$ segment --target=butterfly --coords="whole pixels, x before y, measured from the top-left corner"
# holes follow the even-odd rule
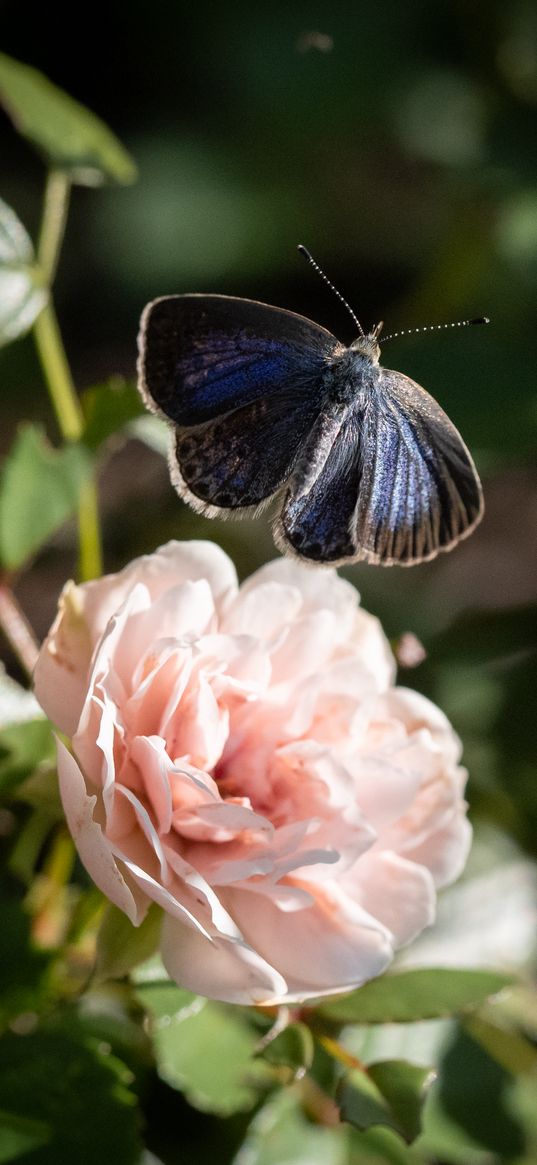
[[[195,293],[156,298],[143,311],[139,337],[139,388],[149,409],[164,417],[172,426],[171,477],[180,496],[209,517],[260,506],[277,496],[279,509],[273,529],[279,549],[309,563],[340,565],[362,560],[378,565],[414,565],[451,549],[472,531],[483,515],[483,494],[473,461],[459,433],[435,400],[408,376],[379,366],[381,323],[366,335],[346,302],[360,331],[357,339],[347,347],[321,326],[290,311],[243,298]],[[305,249],[301,248],[325,281],[329,281]]]

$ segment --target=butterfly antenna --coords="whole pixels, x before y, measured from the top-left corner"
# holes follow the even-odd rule
[[[320,267],[313,258],[311,254],[303,244],[298,244],[297,249],[308,261],[317,273],[342,303],[349,313],[357,327],[360,335],[365,339],[365,334],[359,321],[350,306],[341,294],[328,278]]]
[[[392,339],[400,336],[422,332],[475,325],[488,324],[491,320],[487,317],[476,318],[448,323],[425,326],[402,330],[383,337],[383,344]]]

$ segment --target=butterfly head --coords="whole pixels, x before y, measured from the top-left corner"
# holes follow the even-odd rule
[[[366,336],[363,332],[350,346],[350,350],[361,354],[365,356],[374,364],[379,363],[380,353],[380,348],[379,339],[383,326],[383,321],[380,321]]]

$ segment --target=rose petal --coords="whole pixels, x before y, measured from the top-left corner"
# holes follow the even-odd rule
[[[70,737],[75,732],[86,695],[87,680],[93,646],[90,629],[85,619],[79,588],[69,581],[64,588],[60,597],[58,614],[40,650],[33,676],[34,690],[37,699],[51,721]]]
[[[163,920],[161,951],[163,962],[170,976],[185,988],[208,997],[226,1002],[246,1005],[255,1004],[260,1005],[276,997],[286,998],[286,983],[281,975],[255,951],[240,940],[217,935],[211,939],[207,939],[168,915]]]
[[[84,615],[94,642],[102,634],[110,617],[120,607],[126,596],[138,582],[142,582],[147,589],[153,602],[170,589],[184,582],[208,581],[216,605],[225,602],[237,591],[236,573],[228,556],[212,542],[194,540],[189,542],[170,541],[153,553],[137,558],[121,571],[78,588],[82,592]]]
[[[243,585],[232,606],[228,608],[223,623],[223,628],[232,635],[247,634],[266,640],[276,635],[282,627],[295,619],[302,606],[301,593],[294,587],[284,585],[278,582],[259,583],[250,589],[247,585]]]
[[[300,608],[303,614],[319,610],[324,608],[335,611],[338,615],[342,628],[352,626],[359,599],[355,588],[337,575],[334,569],[314,570],[290,558],[279,558],[261,567],[242,584],[240,590],[240,601],[244,600],[252,592],[269,583],[296,589],[300,600]]]
[[[464,814],[465,802],[454,809],[440,829],[433,833],[419,846],[406,848],[405,854],[410,860],[421,863],[429,869],[437,888],[449,885],[460,875],[466,863],[472,840],[472,828]]]
[[[76,587],[72,582],[67,584],[60,598],[58,615],[41,649],[34,674],[35,695],[49,717],[67,735],[72,736],[77,726],[85,694],[88,671],[93,649],[103,633],[111,616],[115,613],[131,590],[142,581],[153,601],[179,583],[203,580],[208,583],[216,607],[224,606],[237,592],[236,572],[228,556],[213,543],[200,541],[181,543],[171,541],[152,554],[139,557],[120,572]]]
[[[88,796],[83,776],[78,765],[63,743],[57,738],[59,788],[68,825],[82,862],[95,883],[112,902],[125,912],[134,925],[139,925],[145,916],[149,903],[147,897],[139,892],[134,885],[123,876],[104,836],[101,826],[94,818],[93,813],[97,800],[96,796]]]
[[[355,894],[365,909],[384,924],[391,933],[396,947],[408,942],[434,921],[436,900],[433,878],[427,868],[388,851],[369,853],[361,860],[353,878],[352,872],[345,877],[344,882],[348,892]]]
[[[324,885],[322,895],[317,889],[314,904],[303,910],[285,914],[268,898],[249,891],[232,890],[223,893],[223,899],[249,945],[277,967],[287,981],[286,1000],[295,1001],[350,989],[381,973],[394,956],[389,931],[342,891],[338,884],[332,883],[329,888]]]

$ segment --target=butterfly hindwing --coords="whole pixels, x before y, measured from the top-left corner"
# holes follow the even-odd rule
[[[358,405],[342,410],[341,416],[333,415],[323,426],[324,432],[320,441],[319,424],[313,430],[291,482],[279,517],[275,525],[275,539],[283,550],[290,549],[300,557],[316,563],[336,563],[356,556],[356,548],[351,536],[351,523],[359,492],[362,474],[361,417]]]
[[[375,384],[357,392],[356,399],[338,430],[322,469],[305,490],[299,475],[294,475],[282,511],[277,532],[281,542],[300,556],[313,561],[338,562],[364,559],[372,563],[409,565],[432,558],[441,550],[446,550],[471,531],[481,517],[483,506],[480,484],[471,457],[456,429],[430,395],[404,375],[378,367]]]
[[[418,385],[403,374],[379,368],[379,407],[368,414],[368,422],[364,428],[364,469],[359,497],[353,521],[354,538],[363,556],[371,562],[408,565],[433,558],[440,551],[449,549],[472,530],[482,516],[483,508],[482,490],[472,459],[456,428],[433,398]]]
[[[296,384],[298,392],[302,383],[317,379],[322,374],[327,358],[341,346],[329,332],[303,317],[288,311],[248,300],[217,295],[192,294],[162,298],[148,305],[141,319],[139,371],[141,390],[150,408],[155,408],[168,419],[182,426],[199,425],[258,400],[269,397]]]
[[[264,397],[200,426],[176,429],[175,454],[178,469],[171,468],[177,490],[198,508],[216,507],[229,510],[258,505],[267,500],[288,480],[307,435],[314,424],[318,413],[322,381],[318,380],[298,385],[290,392],[281,391],[270,397]]]

